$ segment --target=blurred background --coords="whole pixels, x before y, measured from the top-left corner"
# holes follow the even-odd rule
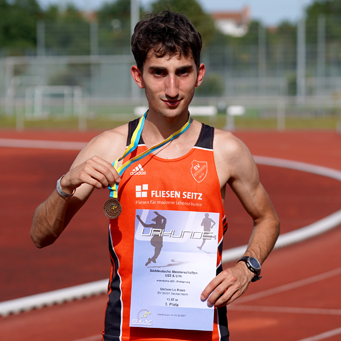
[[[207,120],[219,127],[239,128],[286,129],[323,128],[341,130],[341,16],[341,1],[335,0],[315,1],[291,0],[274,2],[269,0],[230,1],[186,0],[126,0],[106,1],[0,0],[0,127],[22,129],[33,128],[65,127],[83,130],[95,128],[101,129],[132,119],[136,107],[146,105],[143,93],[132,81],[129,69],[134,62],[130,49],[130,36],[136,22],[148,11],[160,11],[165,5],[188,16],[202,35],[204,44],[202,55],[207,71],[203,84],[198,90],[192,106],[204,106],[203,111],[197,110],[203,121]]]

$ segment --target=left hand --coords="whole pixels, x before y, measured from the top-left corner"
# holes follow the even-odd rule
[[[207,286],[202,293],[201,298],[202,302],[203,301],[207,300],[207,305],[210,307],[214,306],[218,308],[226,305],[231,303],[244,293],[247,289],[250,282],[254,275],[251,271],[247,269],[245,263],[239,261],[234,267],[224,270],[211,281]]]

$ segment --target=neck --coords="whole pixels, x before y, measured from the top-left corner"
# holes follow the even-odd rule
[[[146,119],[145,125],[143,131],[144,136],[148,135],[148,137],[157,140],[163,140],[167,138],[175,132],[182,128],[188,120],[188,111],[184,114],[174,117],[169,117],[163,116],[157,113],[155,114],[149,112]]]

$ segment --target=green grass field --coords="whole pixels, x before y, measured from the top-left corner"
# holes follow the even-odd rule
[[[79,121],[77,117],[67,117],[64,115],[52,115],[46,119],[24,119],[21,114],[18,121],[15,116],[8,116],[0,112],[0,129],[10,129],[25,130],[30,129],[49,130],[53,129],[58,130],[76,130],[80,129]],[[106,110],[100,114],[92,112],[86,120],[81,129],[92,130],[103,130],[110,129],[134,119],[135,117],[130,109],[124,108],[114,108],[117,110]],[[338,123],[340,127],[341,119],[335,114],[333,115],[324,115],[318,116],[314,115],[308,116],[287,116],[285,120],[285,129],[295,130],[314,129],[319,129],[336,130]],[[241,117],[235,117],[234,123],[236,130],[277,130],[277,119],[273,117],[263,117],[252,112]],[[212,125],[223,130],[226,125],[226,114],[219,114],[214,117],[193,117],[196,119],[207,124]]]

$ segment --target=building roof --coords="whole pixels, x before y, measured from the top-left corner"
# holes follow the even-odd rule
[[[212,18],[216,21],[226,20],[235,22],[238,24],[244,24],[249,22],[250,20],[250,10],[249,6],[244,6],[242,10],[240,11],[216,11],[211,13]]]

